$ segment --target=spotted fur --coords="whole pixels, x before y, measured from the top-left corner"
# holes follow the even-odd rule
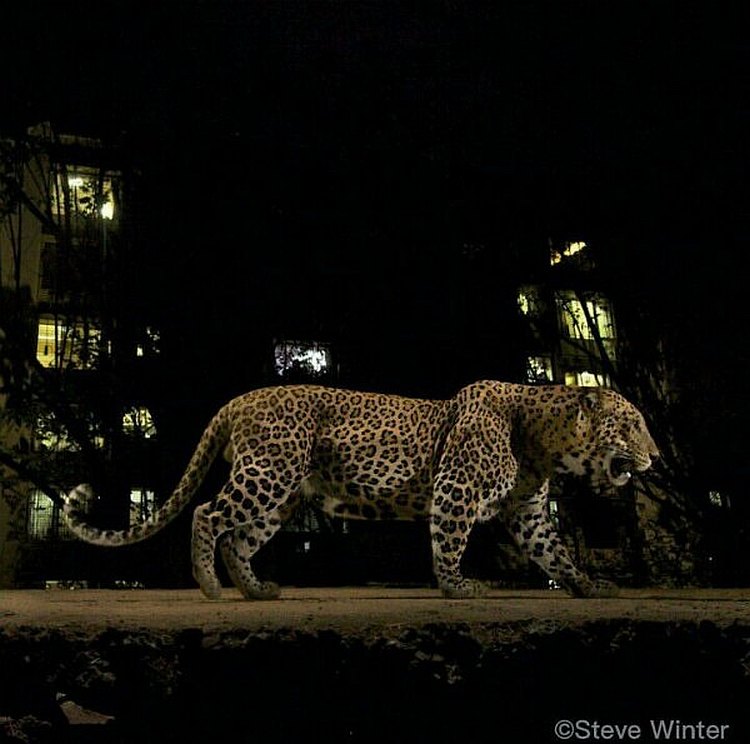
[[[218,544],[232,581],[247,599],[275,598],[279,592],[277,585],[257,579],[250,565],[253,557],[304,500],[332,515],[353,519],[403,519],[429,522],[435,577],[445,596],[456,598],[478,596],[482,585],[463,577],[458,567],[473,525],[499,515],[505,521],[521,549],[552,578],[576,596],[609,596],[617,589],[609,583],[595,583],[576,568],[550,520],[547,504],[549,479],[556,473],[572,473],[615,485],[624,485],[632,470],[646,471],[658,452],[639,411],[615,391],[554,386],[530,386],[484,381],[468,385],[450,400],[426,400],[305,385],[264,388],[246,394],[226,404],[209,423],[174,493],[150,520],[124,531],[101,530],[85,523],[81,506],[90,493],[87,486],[77,486],[66,500],[65,515],[72,532],[85,541],[102,545],[123,545],[146,539],[172,520],[190,501],[220,451],[231,463],[231,475],[220,493],[194,510],[192,538],[193,573],[205,596],[217,599],[221,589],[215,570],[215,549]]]

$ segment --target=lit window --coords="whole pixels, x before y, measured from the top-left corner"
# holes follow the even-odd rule
[[[53,185],[51,197],[52,213],[57,216],[62,216],[68,213],[84,216],[99,216],[108,220],[114,220],[115,206],[113,183],[116,174],[112,172],[103,172],[97,169],[78,166],[69,166],[61,169]]]
[[[37,359],[43,367],[51,367],[55,365],[57,359],[58,333],[60,326],[53,321],[40,318],[38,326]]]
[[[104,219],[111,220],[114,218],[114,203],[111,199],[111,193],[107,200],[101,206],[99,211],[101,215]]]
[[[531,383],[544,382],[549,382],[553,380],[552,363],[550,357],[544,356],[529,356],[526,361],[526,373],[527,381]]]
[[[148,408],[144,407],[134,407],[125,411],[123,415],[122,424],[124,433],[141,438],[148,439],[152,438],[156,436],[156,427],[152,416]]]
[[[720,507],[725,507],[729,508],[730,504],[729,497],[716,490],[711,490],[708,494],[709,498],[709,502],[712,506],[722,508]]]
[[[542,314],[542,303],[539,294],[538,288],[534,286],[524,286],[519,289],[517,297],[517,304],[519,309],[524,316],[537,317]]]
[[[610,387],[610,382],[609,377],[604,374],[598,374],[587,371],[569,371],[564,374],[565,385],[583,387]]]
[[[34,428],[34,446],[37,451],[62,452],[74,452],[80,450],[80,445],[56,419],[53,413],[43,413],[37,417]],[[93,416],[86,416],[89,439],[96,449],[104,449],[104,439],[98,432],[98,427]]]
[[[568,258],[580,253],[586,249],[587,245],[584,241],[571,241],[563,243],[562,248],[550,247],[550,262],[552,266],[559,264],[566,258]]]
[[[71,539],[73,537],[61,517],[61,510],[50,497],[40,490],[34,490],[30,496],[27,517],[27,532],[30,539],[37,540]]]
[[[155,496],[153,491],[141,488],[133,488],[130,492],[130,525],[131,527],[141,523],[152,517],[155,511]]]
[[[40,415],[37,419],[36,425],[34,429],[34,440],[36,448],[41,451],[59,452],[64,451],[76,451],[78,447],[65,429],[59,426],[51,415]]]
[[[274,352],[275,370],[280,377],[289,377],[296,373],[315,378],[324,376],[330,369],[331,363],[331,357],[330,348],[325,344],[314,342],[283,341],[276,344]]]
[[[72,367],[82,369],[89,369],[94,366],[94,362],[100,350],[101,340],[101,333],[99,329],[90,323],[79,322],[65,323],[61,318],[41,317],[38,323],[37,359],[43,367]]]
[[[556,294],[556,301],[558,306],[562,328],[567,338],[589,340],[595,339],[595,330],[601,339],[611,339],[615,337],[613,316],[610,304],[606,299],[598,295],[581,302],[573,291],[561,291]]]

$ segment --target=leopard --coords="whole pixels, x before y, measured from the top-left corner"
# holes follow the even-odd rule
[[[496,518],[504,523],[521,552],[553,582],[574,597],[611,597],[619,592],[614,582],[590,577],[576,566],[549,513],[550,482],[560,474],[587,477],[594,488],[617,488],[651,468],[660,453],[638,408],[613,389],[509,383],[485,379],[464,386],[451,398],[429,399],[308,384],[274,386],[255,389],[228,402],[211,419],[173,493],[147,520],[123,530],[97,528],[86,521],[88,506],[94,496],[89,484],[77,485],[66,497],[63,516],[73,534],[86,542],[106,546],[122,546],[147,539],[170,523],[190,503],[220,452],[230,464],[230,475],[218,494],[193,509],[191,551],[193,576],[205,598],[218,599],[223,588],[216,569],[217,546],[231,581],[245,599],[276,599],[281,591],[277,583],[257,578],[251,560],[304,503],[345,520],[416,520],[428,523],[434,579],[443,597],[458,599],[480,597],[488,585],[463,575],[460,564],[474,525]]]

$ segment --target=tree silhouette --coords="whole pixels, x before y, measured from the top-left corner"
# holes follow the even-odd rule
[[[2,233],[0,312],[0,475],[2,495],[16,514],[35,487],[60,508],[62,493],[80,480],[97,483],[109,497],[100,505],[110,522],[121,525],[128,520],[127,482],[120,477],[120,466],[127,458],[128,439],[123,432],[123,415],[133,393],[138,338],[146,349],[145,329],[138,316],[131,315],[124,299],[132,271],[125,258],[130,250],[126,218],[121,213],[122,173],[110,169],[109,154],[96,142],[58,136],[47,125],[34,129],[22,140],[0,140],[0,229]]]

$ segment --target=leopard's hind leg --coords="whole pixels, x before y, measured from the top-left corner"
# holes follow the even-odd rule
[[[240,591],[246,599],[273,599],[279,597],[280,591],[277,583],[266,581],[259,581],[251,567],[251,561],[256,552],[268,541],[296,509],[300,501],[298,492],[291,496],[273,512],[265,515],[261,518],[256,517],[252,522],[235,528],[219,541],[220,550],[231,581]]]
[[[231,580],[245,599],[277,599],[281,592],[277,583],[269,581],[260,581],[252,569],[251,562],[253,557],[262,545],[266,543],[281,526],[281,522],[277,517],[271,516],[261,522],[257,519],[252,528],[243,527],[237,528],[220,541],[220,549]]]
[[[221,593],[221,585],[215,570],[215,551],[216,541],[219,535],[216,527],[212,522],[212,503],[208,502],[197,507],[193,513],[191,552],[192,567],[193,575],[204,595],[210,599],[218,599]]]
[[[271,478],[261,476],[249,483],[245,477],[231,479],[215,501],[201,506],[194,511],[192,549],[193,574],[205,596],[213,600],[220,596],[221,586],[215,569],[215,548],[218,543],[231,580],[246,599],[273,599],[279,595],[279,587],[272,582],[263,582],[258,579],[251,566],[252,558],[263,545],[269,541],[296,507],[298,500],[296,482],[283,486]]]

